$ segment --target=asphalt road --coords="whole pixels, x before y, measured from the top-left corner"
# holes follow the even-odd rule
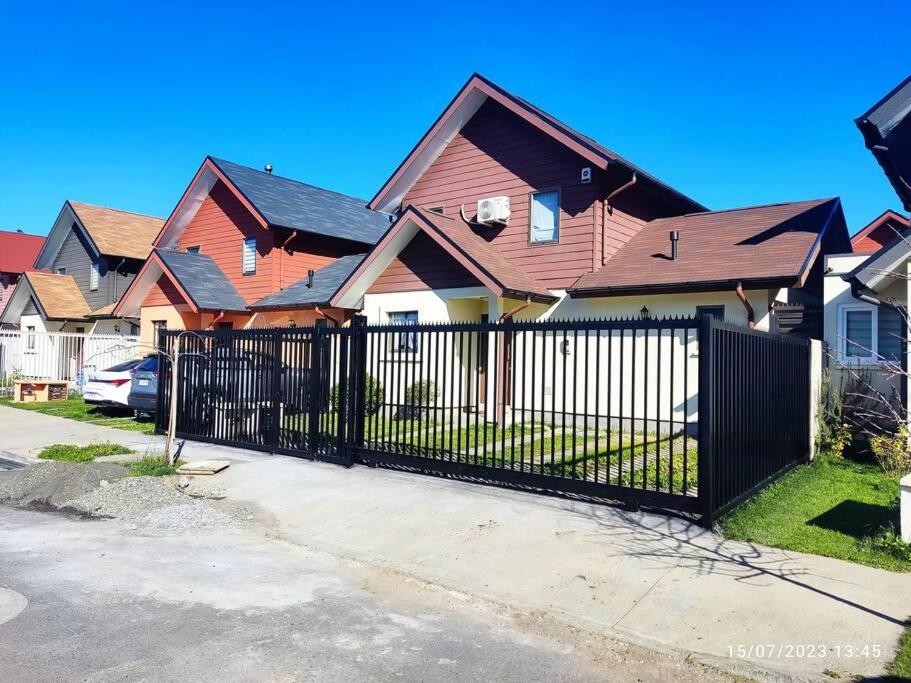
[[[409,579],[291,545],[263,530],[219,532],[141,532],[128,530],[115,521],[91,520],[0,506],[0,681],[103,681],[424,680],[557,681],[622,680],[708,680],[718,678],[716,672],[682,659],[569,628],[542,615],[518,614]]]

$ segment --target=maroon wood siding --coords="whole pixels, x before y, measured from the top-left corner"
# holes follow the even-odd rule
[[[575,153],[495,102],[487,101],[406,195],[402,203],[428,208],[443,207],[446,215],[457,216],[463,203],[470,218],[475,216],[477,199],[501,195],[510,196],[511,214],[509,225],[502,228],[480,228],[476,231],[495,245],[499,252],[551,289],[567,288],[581,275],[601,268],[602,259],[608,259],[639,230],[645,221],[674,213],[672,208],[637,187],[631,188],[616,199],[612,212],[603,212],[603,198],[629,178],[610,176],[594,168],[592,183],[580,183],[581,168],[591,165]],[[560,189],[560,241],[555,244],[529,244],[530,197],[534,191]]]
[[[508,194],[511,205],[511,217],[508,227],[480,229],[479,234],[496,244],[501,253],[550,288],[568,287],[580,275],[591,270],[594,258],[596,183],[583,185],[579,182],[581,167],[589,165],[562,145],[496,103],[487,101],[406,195],[403,203],[426,207],[443,207],[446,215],[458,215],[460,205],[464,204],[469,217],[474,217],[477,199]],[[530,194],[536,190],[558,189],[561,193],[560,238],[557,244],[529,245],[529,212]]]
[[[459,264],[427,234],[419,232],[399,255],[375,281],[367,291],[372,294],[407,291],[419,291],[448,288],[481,286],[480,282]]]

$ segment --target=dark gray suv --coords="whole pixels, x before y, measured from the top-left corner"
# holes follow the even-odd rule
[[[159,361],[157,356],[152,356],[147,358],[138,366],[132,372],[131,388],[128,397],[128,406],[133,409],[137,415],[145,413],[154,416],[157,410],[158,377]]]

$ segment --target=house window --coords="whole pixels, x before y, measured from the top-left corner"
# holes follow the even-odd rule
[[[697,306],[696,311],[696,317],[700,319],[704,317],[711,317],[718,321],[723,322],[725,318],[725,307],[721,305],[719,306]]]
[[[67,271],[68,270],[64,267],[58,267],[53,271],[58,275],[66,275]]]
[[[542,243],[555,242],[559,240],[559,191],[547,191],[545,192],[538,192],[531,195],[531,212],[530,243]]]
[[[904,348],[906,323],[902,314],[887,306],[873,306],[862,304],[842,306],[838,328],[839,346],[843,361],[861,364],[870,364],[899,361]]]
[[[99,287],[100,273],[100,267],[98,261],[93,261],[91,265],[90,278],[90,291],[97,291]]]
[[[243,240],[242,269],[243,274],[255,274],[256,270],[256,238],[247,238]]]
[[[161,333],[168,330],[168,325],[167,321],[161,320],[152,321],[153,329],[153,345],[159,348],[159,344],[161,337]]]
[[[198,246],[191,246],[186,248],[185,251],[188,254],[199,254],[200,252],[200,246],[196,245]]]
[[[216,329],[225,331],[234,329],[234,322],[218,322]]]
[[[397,352],[417,353],[418,349],[418,334],[414,331],[392,333],[390,350]],[[419,321],[418,311],[404,311],[402,312],[393,312],[389,314],[391,325],[417,325]]]
[[[27,350],[34,350],[36,342],[35,337],[36,326],[26,326],[27,338]]]

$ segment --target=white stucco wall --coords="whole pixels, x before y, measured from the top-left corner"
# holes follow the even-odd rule
[[[592,415],[602,424],[605,420],[622,418],[654,421],[645,428],[655,431],[680,431],[697,420],[698,351],[695,329],[654,331],[593,331],[565,336],[561,333],[521,331],[513,336],[513,374],[506,389],[510,392],[513,415],[527,410],[526,419],[552,419],[553,414],[571,413]],[[448,378],[439,401],[442,406],[483,404],[489,414],[499,397],[494,397],[495,379],[504,360],[496,352],[504,346],[504,336],[491,332],[483,342],[477,333],[451,333],[423,336],[418,354],[388,360],[385,335],[370,336],[374,347],[367,354],[374,364],[367,370],[382,381],[389,402],[400,403],[404,388],[417,381],[437,377],[436,360],[453,359],[461,371]],[[734,293],[570,300],[564,292],[555,292],[561,299],[552,306],[533,304],[515,315],[517,321],[587,318],[640,317],[640,307],[647,304],[654,317],[695,316],[697,305],[724,305],[727,320],[746,325],[746,311]],[[363,311],[370,324],[390,324],[390,313],[417,310],[420,323],[478,321],[485,312],[491,321],[523,304],[520,300],[497,300],[483,287],[445,290],[365,295]],[[761,325],[767,327],[769,291],[749,294]],[[478,352],[487,345],[487,394],[478,387]],[[591,381],[597,367],[599,379]]]

